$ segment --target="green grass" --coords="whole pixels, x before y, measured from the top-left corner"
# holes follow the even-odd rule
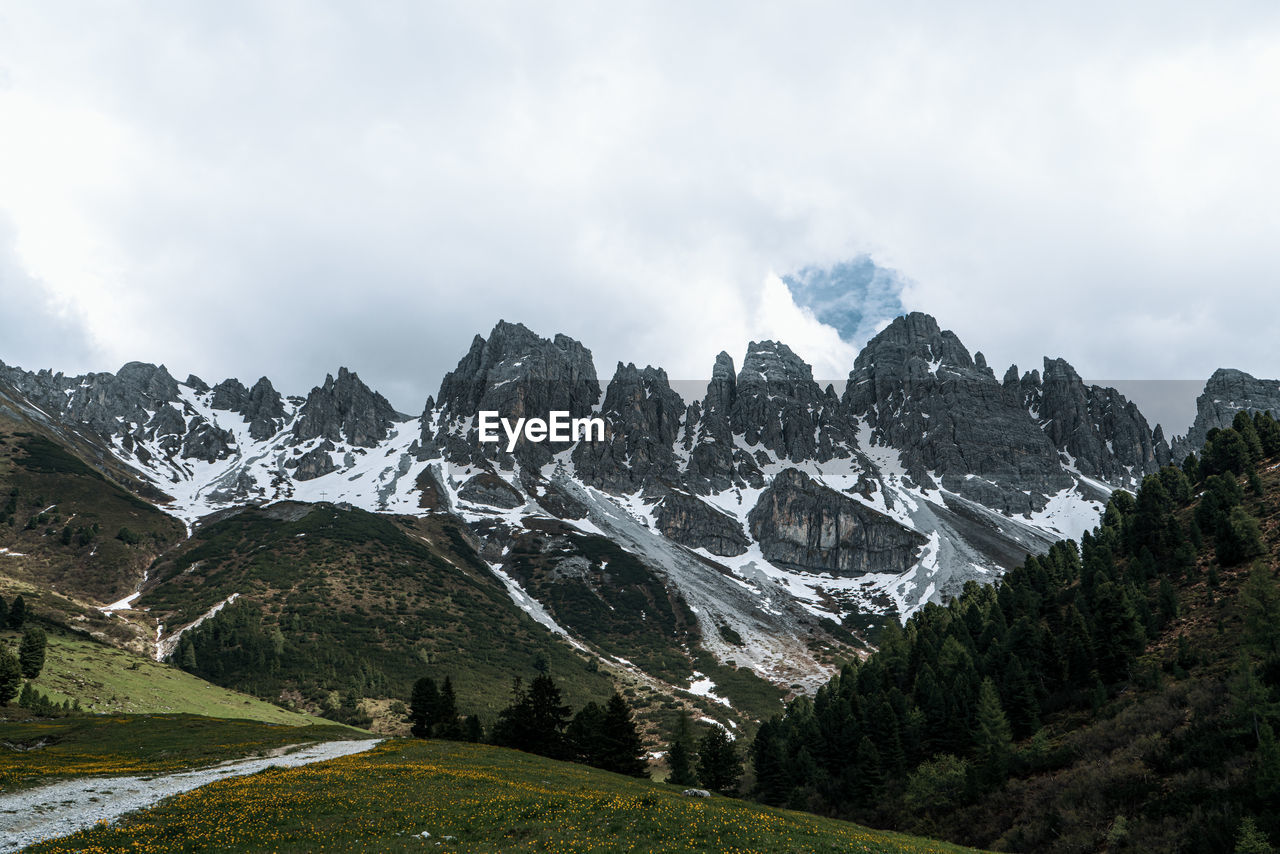
[[[336,725],[296,727],[245,720],[224,720],[186,715],[160,715],[152,716],[77,716],[55,720],[0,723],[0,791],[9,791],[52,780],[83,777],[169,773],[256,754],[281,746],[354,737],[351,729]]]
[[[677,788],[486,746],[400,740],[387,743],[367,753],[293,769],[273,769],[251,776],[221,781],[167,801],[111,827],[100,827],[31,847],[28,852],[109,851],[417,851],[435,849],[480,852],[519,851],[564,852],[715,852],[719,854],[777,854],[835,852],[939,854],[972,850],[726,798],[698,799],[683,797]]]
[[[209,683],[183,671],[85,638],[49,632],[45,668],[31,685],[57,702],[79,700],[83,711],[97,713],[184,713],[220,718],[240,718],[293,726],[321,722],[318,718],[289,711],[259,699]],[[19,638],[18,632],[0,632],[0,641],[15,649]]]

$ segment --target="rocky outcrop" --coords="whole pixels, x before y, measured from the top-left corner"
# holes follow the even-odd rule
[[[1201,451],[1211,428],[1224,429],[1231,426],[1236,413],[1240,411],[1270,411],[1274,415],[1280,415],[1280,380],[1258,379],[1242,371],[1223,368],[1215,371],[1207,381],[1203,391],[1196,399],[1197,410],[1195,419],[1186,436],[1174,441],[1173,456],[1179,462],[1189,454]]]
[[[1116,481],[1130,477],[1140,480],[1143,475],[1154,472],[1169,461],[1169,450],[1162,437],[1157,438],[1135,405],[1114,389],[1084,384],[1077,372],[1065,360],[1045,358],[1043,380],[1040,386],[1036,409],[1041,427],[1056,448],[1071,455],[1080,473],[1103,480]]]
[[[604,442],[582,442],[574,449],[573,460],[577,474],[585,483],[616,492],[631,492],[658,482],[674,482],[680,475],[674,448],[686,408],[681,397],[672,390],[664,370],[647,366],[638,370],[635,364],[619,364],[607,388],[600,414],[606,424]]]
[[[236,379],[228,379],[214,387],[210,405],[213,409],[231,411],[241,414],[248,423],[250,436],[255,440],[262,441],[274,435],[284,426],[285,410],[283,398],[274,388],[268,378],[262,376],[250,390]]]
[[[1072,478],[1062,469],[1056,448],[1033,419],[1024,402],[996,379],[990,369],[977,364],[953,332],[941,330],[933,318],[919,312],[896,318],[859,353],[845,392],[844,403],[849,415],[867,420],[878,443],[898,448],[909,478],[921,485],[932,484],[930,472],[939,476],[947,489],[1004,512],[1022,513],[1041,508],[1049,495],[1071,486]]]
[[[736,397],[737,381],[732,358],[723,350],[716,358],[711,378],[701,405],[691,405],[686,421],[685,449],[689,456],[687,471],[689,485],[696,491],[704,493],[726,489],[733,484],[733,456],[734,448],[731,415]]]
[[[799,462],[807,460],[827,461],[837,456],[848,457],[851,440],[849,426],[841,411],[838,398],[830,387],[824,392],[813,379],[811,367],[784,344],[772,341],[751,342],[738,377],[730,417],[733,433],[742,435],[747,445],[759,445],[775,453],[778,458]]]
[[[336,446],[327,439],[318,446],[294,460],[287,461],[284,466],[294,468],[294,479],[304,481],[317,478],[335,471],[338,467],[333,461],[331,452]]]
[[[736,556],[746,552],[750,543],[739,522],[693,495],[679,490],[669,490],[654,510],[656,526],[662,533],[674,541],[691,548],[702,548],[713,554],[721,556]]]
[[[515,489],[500,477],[490,472],[483,472],[468,479],[458,491],[459,498],[474,503],[506,509],[511,509],[521,506],[524,502],[523,496]]]
[[[590,351],[577,341],[559,333],[552,339],[543,338],[522,325],[499,321],[487,339],[476,335],[468,352],[445,377],[436,398],[438,417],[433,419],[430,409],[424,414],[419,456],[422,460],[443,452],[452,461],[464,462],[491,459],[508,468],[516,460],[529,469],[542,466],[571,444],[518,440],[514,454],[507,454],[504,442],[480,444],[473,417],[481,410],[494,411],[513,422],[522,417],[546,418],[551,411],[568,411],[571,417],[589,417],[601,393]]]
[[[394,423],[409,420],[408,416],[398,413],[384,397],[371,389],[354,373],[343,367],[336,378],[328,374],[323,385],[313,388],[300,409],[292,431],[297,442],[323,437],[333,442],[345,442],[358,447],[374,447],[388,436]],[[252,394],[248,393],[245,406],[252,402]]]
[[[919,548],[927,541],[924,537],[849,497],[819,484],[797,469],[786,469],[775,477],[748,515],[750,530],[768,560],[785,568],[817,573],[832,573],[845,577],[855,577],[870,573],[903,573],[917,561]]]

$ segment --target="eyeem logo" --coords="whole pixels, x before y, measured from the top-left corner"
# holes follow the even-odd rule
[[[477,428],[480,443],[496,443],[501,440],[497,429],[501,427],[507,438],[506,452],[511,453],[521,435],[530,442],[604,441],[605,427],[603,419],[598,417],[582,418],[571,418],[569,411],[551,411],[548,418],[519,418],[513,423],[495,411],[482,410],[478,412]]]

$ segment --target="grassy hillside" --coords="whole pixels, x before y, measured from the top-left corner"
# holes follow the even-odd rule
[[[614,688],[608,676],[517,608],[499,582],[471,549],[457,523],[445,517],[393,518],[331,505],[282,504],[240,511],[198,530],[190,541],[166,554],[152,569],[152,580],[138,603],[170,627],[190,623],[235,592],[240,597],[198,628],[185,634],[175,656],[178,664],[207,679],[273,700],[289,700],[312,710],[362,697],[407,697],[413,681],[420,676],[452,677],[462,710],[492,719],[508,701],[513,674],[529,678],[546,666],[574,705],[606,699]]]
[[[582,852],[714,852],[718,854],[779,854],[795,852],[865,852],[869,854],[942,854],[966,849],[724,798],[696,799],[681,796],[678,789],[492,747],[434,742],[392,741],[368,753],[296,769],[276,770],[212,784],[124,820],[119,826],[98,828],[27,849],[30,853],[99,850],[256,852],[261,851],[420,851],[440,843],[444,850]]]
[[[51,631],[48,636],[45,668],[31,685],[55,702],[78,701],[85,712],[98,714],[165,713],[182,713],[220,718],[240,718],[293,726],[329,722],[287,710],[257,698],[217,686],[174,667],[132,654],[115,647],[58,631]],[[14,650],[20,637],[15,631],[0,632],[0,641]]]
[[[8,551],[0,557],[0,576],[33,583],[101,604],[111,603],[135,591],[146,568],[162,550],[186,537],[182,523],[117,485],[73,453],[61,442],[0,416],[0,547]]]
[[[353,730],[337,725],[285,726],[245,720],[225,720],[188,715],[114,716],[80,716],[50,721],[0,721],[0,793],[44,782],[81,777],[169,773],[259,754],[282,746],[351,738]]]

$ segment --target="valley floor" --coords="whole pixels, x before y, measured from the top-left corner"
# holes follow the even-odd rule
[[[720,797],[687,798],[676,788],[489,746],[397,739],[367,749],[369,741],[355,746],[359,753],[295,768],[271,768],[250,776],[226,777],[110,824],[99,824],[65,838],[33,845],[30,852],[101,851],[420,851],[439,842],[443,850],[593,852],[714,852],[718,854],[788,852],[968,852],[957,846],[868,829],[856,825]],[[117,787],[118,783],[98,780],[79,790],[83,795]],[[259,768],[280,760],[254,760]],[[330,750],[347,750],[338,742],[326,746]],[[204,773],[216,778],[217,768]]]
[[[126,814],[151,807],[165,798],[198,788],[212,782],[255,773],[270,768],[296,767],[368,750],[380,742],[370,739],[333,741],[309,745],[294,745],[273,749],[268,757],[228,761],[205,769],[163,775],[74,779],[0,796],[0,854],[18,851],[31,844],[46,840],[54,840],[102,824],[111,824]]]

